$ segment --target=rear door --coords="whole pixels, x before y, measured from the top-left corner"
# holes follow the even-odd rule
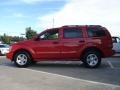
[[[63,28],[63,35],[62,33],[63,37],[63,38],[61,42],[62,43],[62,47],[61,54],[62,58],[67,58],[67,59],[71,58],[76,59],[80,57],[80,53],[79,52],[82,48],[85,42],[85,40],[83,36],[83,28],[75,27],[72,28],[72,27],[68,28]]]

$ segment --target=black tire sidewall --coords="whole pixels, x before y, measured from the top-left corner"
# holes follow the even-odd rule
[[[18,67],[25,68],[23,67],[28,67],[31,63],[31,58],[29,54],[27,52],[23,51],[21,51],[17,52],[14,56],[14,59],[13,60],[16,66]],[[22,54],[26,55],[27,59],[27,60],[26,64],[22,65],[19,65],[16,60],[17,60],[17,58],[19,54]]]
[[[1,50],[0,52],[0,56],[2,56]]]
[[[101,56],[99,52],[95,51],[89,51],[85,53],[83,57],[83,60],[82,60],[85,66],[89,68],[96,68],[100,66],[101,62]],[[87,63],[87,59],[88,55],[90,55],[91,54],[95,54],[97,56],[98,60],[97,64],[95,66],[91,66]]]

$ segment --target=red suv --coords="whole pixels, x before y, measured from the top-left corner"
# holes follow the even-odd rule
[[[84,64],[86,66],[90,68],[94,68],[99,66],[101,63],[101,58],[113,56],[114,52],[112,49],[113,45],[112,44],[112,39],[110,34],[106,28],[99,25],[74,25],[72,26],[64,26],[57,28],[48,29],[44,31],[31,40],[24,41],[14,44],[10,47],[10,51],[6,54],[7,58],[14,62],[16,66],[21,67],[26,67],[33,63],[35,63],[39,61],[46,61],[44,60],[50,61],[48,60],[54,61],[59,60],[64,61],[62,60],[69,61],[77,61],[81,60]]]

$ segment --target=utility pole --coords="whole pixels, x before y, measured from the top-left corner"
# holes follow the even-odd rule
[[[53,21],[53,29],[54,27],[54,21],[55,23],[54,19],[54,17],[52,21]]]

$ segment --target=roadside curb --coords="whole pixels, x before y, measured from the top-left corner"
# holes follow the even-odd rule
[[[116,54],[111,57],[113,58],[120,58],[120,53],[116,53]]]
[[[5,58],[7,56],[0,56],[0,58]]]

